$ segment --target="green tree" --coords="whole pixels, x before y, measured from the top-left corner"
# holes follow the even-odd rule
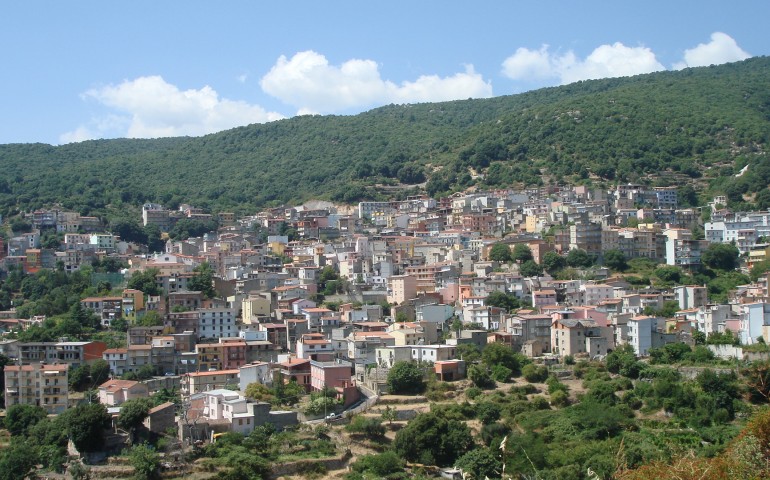
[[[567,265],[574,268],[585,268],[589,267],[593,265],[595,260],[593,256],[589,254],[584,250],[579,249],[571,249],[567,255],[566,260]]]
[[[137,221],[130,219],[120,219],[111,222],[110,226],[112,233],[119,236],[123,241],[143,244],[147,244],[148,237],[146,232],[142,228]]]
[[[620,250],[614,249],[610,249],[604,253],[604,265],[609,268],[616,271],[625,271],[628,267],[627,260],[624,254]]]
[[[425,387],[425,383],[423,379],[423,371],[417,364],[410,362],[400,361],[395,363],[388,373],[387,382],[390,392],[394,394],[410,394],[421,393]]]
[[[100,324],[99,318],[90,311],[83,308],[81,303],[78,301],[72,304],[69,313],[71,320],[72,320],[81,326],[87,328],[99,328]]]
[[[201,291],[205,297],[210,299],[216,297],[216,292],[214,288],[214,273],[213,269],[208,262],[204,262],[193,270],[194,276],[188,281],[188,289],[192,291]]]
[[[484,303],[488,306],[492,306],[506,309],[509,313],[517,309],[521,306],[518,298],[514,295],[498,291],[493,291],[487,297]]]
[[[519,272],[522,276],[527,277],[535,277],[541,275],[543,270],[542,267],[532,260],[528,260],[519,266]]]
[[[149,268],[142,272],[134,272],[127,283],[127,288],[134,289],[142,291],[145,295],[156,296],[162,294],[161,290],[157,284],[156,280],[159,270],[154,268]]]
[[[500,418],[501,414],[501,409],[497,404],[489,402],[484,402],[476,405],[476,412],[477,418],[481,421],[483,425],[487,425],[496,422]]]
[[[675,266],[661,266],[653,271],[654,275],[658,277],[662,281],[668,283],[678,283],[681,279],[682,272],[680,268]]]
[[[156,373],[155,366],[148,364],[141,366],[136,373],[137,379],[140,380],[147,380],[155,376]]]
[[[672,318],[675,316],[676,312],[680,310],[679,304],[676,300],[665,301],[662,308],[658,311],[658,315],[665,318]]]
[[[12,440],[10,446],[3,449],[0,453],[0,480],[22,480],[30,477],[39,460],[36,449],[24,441],[18,440]]]
[[[523,263],[530,260],[534,260],[534,258],[531,249],[528,245],[523,243],[519,243],[514,246],[512,253],[512,260],[519,263]]]
[[[561,270],[566,266],[566,259],[557,253],[553,251],[547,251],[543,256],[542,265],[546,272],[552,275]]]
[[[379,419],[359,415],[354,417],[352,421],[345,427],[345,430],[350,433],[363,435],[367,438],[374,440],[382,439],[385,434],[385,428]]]
[[[739,266],[739,258],[740,252],[734,245],[727,243],[711,243],[701,255],[701,262],[710,268],[723,271],[734,270]]]
[[[123,333],[127,332],[129,325],[127,320],[123,317],[119,317],[111,320],[109,326],[110,330],[117,332],[123,332]]]
[[[133,446],[129,453],[130,464],[135,470],[135,477],[140,480],[152,480],[160,477],[160,467],[161,465],[159,453],[151,446],[147,444],[141,444]]]
[[[405,465],[404,460],[392,451],[387,451],[379,454],[365,455],[358,458],[351,466],[352,470],[360,474],[369,474],[373,478],[383,479],[386,478],[391,478],[391,475],[402,473]]]
[[[750,277],[753,282],[756,282],[758,279],[769,271],[770,271],[770,260],[762,260],[764,261],[757,262],[751,267],[750,272]]]
[[[489,369],[486,365],[471,365],[468,371],[468,377],[473,383],[476,386],[483,389],[487,389],[494,388],[496,384],[492,378]]]
[[[497,243],[491,247],[488,255],[490,260],[505,263],[512,261],[513,257],[510,247],[506,244],[502,243]]]
[[[117,425],[121,428],[129,432],[132,442],[135,435],[136,429],[141,426],[146,417],[149,415],[149,411],[152,406],[152,401],[148,398],[137,398],[125,402],[121,405],[121,409],[117,421]]]
[[[68,379],[70,388],[76,391],[82,391],[87,388],[90,384],[90,367],[87,363],[80,366],[71,370],[69,374],[69,379]]]
[[[632,346],[628,344],[624,344],[606,356],[606,366],[608,371],[631,378],[638,378],[643,365],[637,360]]]
[[[139,326],[143,326],[147,327],[154,326],[163,326],[163,319],[159,312],[154,310],[147,311],[138,319],[137,324]]]
[[[254,400],[266,402],[271,403],[274,398],[272,391],[268,387],[261,383],[258,382],[254,382],[247,385],[245,392],[246,397],[250,398]]]
[[[42,420],[46,418],[47,414],[43,408],[37,406],[22,404],[17,404],[9,407],[6,412],[5,421],[5,428],[14,436],[25,436],[32,427]]]
[[[100,385],[106,381],[109,377],[110,373],[110,367],[108,362],[102,359],[97,359],[90,365],[90,369],[91,385],[96,386]]]
[[[464,360],[468,366],[469,365],[480,360],[481,358],[481,351],[477,345],[468,343],[469,344],[459,344],[455,349],[455,357]]]
[[[33,225],[21,218],[14,218],[10,223],[10,227],[13,233],[17,234],[28,233],[32,231]]]
[[[382,412],[382,416],[381,417],[383,421],[387,421],[390,426],[393,421],[397,420],[398,415],[396,409],[388,405],[387,404],[385,408]]]
[[[416,462],[431,465],[446,466],[451,465],[461,456],[473,447],[473,438],[467,425],[463,422],[455,420],[448,420],[433,413],[425,413],[417,416],[398,432],[393,443],[393,449],[399,457],[411,462]]]
[[[67,410],[62,415],[63,423],[67,434],[69,438],[80,452],[92,452],[100,450],[104,444],[104,430],[110,425],[110,417],[105,406],[101,404],[96,403],[92,404],[82,404]]]
[[[488,448],[477,448],[466,453],[456,460],[455,466],[460,469],[465,473],[471,474],[473,479],[496,478],[501,478],[502,464],[495,452]]]
[[[549,373],[548,367],[544,366],[539,366],[530,363],[524,366],[522,370],[522,374],[527,381],[533,383],[541,383],[545,381],[548,377]]]
[[[514,374],[518,374],[520,370],[520,364],[519,359],[513,349],[501,343],[490,343],[486,345],[482,351],[481,358],[482,362],[491,368],[497,365],[501,365],[511,370]]]

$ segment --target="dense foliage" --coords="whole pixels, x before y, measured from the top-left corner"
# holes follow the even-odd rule
[[[768,140],[768,111],[770,103],[770,58],[754,58],[739,63],[621,78],[588,81],[511,96],[419,105],[391,105],[353,116],[304,116],[193,138],[99,140],[59,146],[39,144],[0,145],[0,213],[7,215],[56,203],[80,213],[123,217],[127,208],[152,200],[173,208],[184,202],[212,210],[253,211],[254,207],[320,198],[349,203],[391,195],[380,186],[402,185],[401,195],[407,195],[425,181],[428,194],[441,194],[476,184],[489,187],[543,183],[545,174],[557,181],[633,181],[655,172],[655,181],[673,183],[686,179],[709,179],[714,190],[726,194],[731,204],[743,204],[749,199],[763,208],[770,206],[770,193],[767,189],[770,160],[763,152]],[[172,235],[181,238],[197,226],[185,225]],[[152,233],[128,226],[125,232],[143,236]],[[739,178],[732,174],[748,164],[748,171]],[[682,192],[684,200],[698,200],[694,193]],[[471,169],[486,174],[474,180]]]

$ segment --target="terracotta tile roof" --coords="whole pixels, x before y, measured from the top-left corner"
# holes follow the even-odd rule
[[[99,386],[100,389],[104,389],[109,392],[113,392],[119,391],[125,389],[129,389],[140,383],[136,381],[115,379],[113,380],[109,380]]]

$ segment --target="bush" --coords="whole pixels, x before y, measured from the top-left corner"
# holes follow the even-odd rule
[[[441,466],[448,466],[465,453],[473,448],[474,442],[469,427],[463,422],[452,420],[447,420],[433,413],[425,413],[417,416],[398,432],[393,443],[393,449],[399,457],[408,461]]]
[[[160,470],[160,456],[153,448],[145,444],[141,444],[133,447],[129,453],[130,463],[134,467],[136,479],[148,480],[158,478]]]
[[[477,418],[481,421],[483,425],[491,424],[497,421],[500,417],[501,412],[499,406],[493,403],[485,402],[477,405],[476,410],[476,414]]]
[[[466,397],[471,400],[477,398],[478,396],[482,394],[482,390],[479,387],[473,386],[466,389],[465,394],[466,392]]]
[[[362,435],[370,439],[379,439],[385,436],[385,428],[381,423],[379,419],[360,416],[355,416],[351,422],[345,426],[345,430],[350,433]]]
[[[556,390],[551,396],[551,405],[558,407],[564,407],[569,406],[570,402],[568,394],[563,390]]]
[[[501,365],[492,366],[491,375],[494,380],[498,382],[505,383],[509,381],[513,373],[511,369]]]
[[[524,377],[528,382],[533,383],[541,383],[545,381],[548,377],[549,373],[548,367],[544,366],[537,366],[533,364],[528,364],[522,369],[522,373]]]
[[[638,410],[642,407],[643,403],[641,399],[639,399],[635,392],[631,391],[626,391],[621,398],[621,402],[634,410]]]
[[[512,432],[508,426],[501,423],[490,423],[492,424],[483,425],[481,429],[480,436],[483,443],[489,447],[498,447],[503,439]]]
[[[369,473],[379,478],[385,478],[392,474],[403,471],[404,464],[404,460],[394,452],[390,451],[383,452],[385,453],[370,455],[364,455],[351,465],[353,471],[359,473]]]
[[[554,376],[550,376],[546,382],[548,389],[548,393],[552,395],[557,392],[561,391],[568,394],[568,386],[562,383]]]
[[[531,403],[532,407],[536,410],[546,410],[550,409],[550,402],[543,396],[536,396],[531,399]]]
[[[514,386],[510,388],[509,393],[513,395],[520,396],[524,396],[532,394],[539,393],[539,391],[537,387],[533,385],[529,384],[518,386]]]
[[[445,419],[450,420],[463,421],[475,418],[477,415],[477,410],[476,406],[464,401],[463,403],[437,403],[431,404],[430,409],[431,412]]]
[[[477,448],[466,453],[457,460],[455,465],[464,471],[471,474],[473,478],[479,479],[486,478],[494,478],[502,471],[502,465],[498,459],[496,453],[488,448]]]
[[[492,378],[488,370],[485,366],[481,365],[474,365],[470,367],[468,373],[468,377],[474,384],[476,386],[483,389],[490,389],[495,387],[495,382]]]
[[[387,381],[391,393],[397,394],[402,393],[413,394],[420,393],[424,390],[425,386],[423,379],[423,370],[417,365],[410,362],[399,361],[391,368],[388,374]]]

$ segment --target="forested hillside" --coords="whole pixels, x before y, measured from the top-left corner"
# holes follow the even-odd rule
[[[367,198],[381,198],[395,191],[403,195],[417,187],[435,195],[476,185],[484,188],[558,181],[587,182],[645,181],[682,184],[686,179],[697,179],[698,188],[728,194],[732,203],[753,202],[763,208],[770,206],[770,160],[766,155],[770,126],[770,58],[755,58],[739,63],[614,79],[590,81],[498,98],[415,105],[391,105],[353,116],[303,116],[261,125],[252,125],[202,137],[147,140],[99,140],[55,147],[41,144],[0,144],[0,213],[8,214],[55,203],[89,214],[103,213],[105,209],[154,201],[173,206],[183,201],[214,210],[252,211],[259,207],[316,198],[352,203]],[[748,172],[738,179],[733,175],[748,164]],[[408,189],[386,189],[395,185],[414,185]]]

